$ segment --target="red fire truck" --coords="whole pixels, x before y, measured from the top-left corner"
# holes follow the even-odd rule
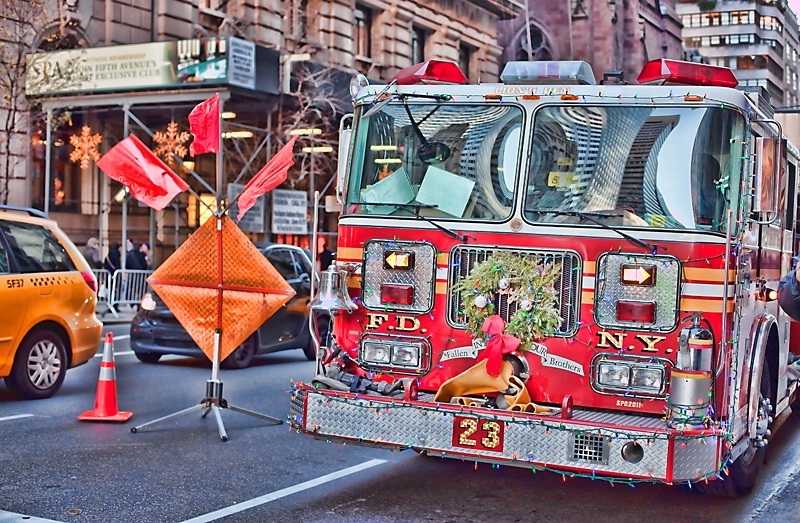
[[[510,465],[630,484],[643,481],[684,484],[733,497],[752,490],[762,464],[772,421],[793,403],[798,383],[790,378],[790,320],[775,301],[778,279],[791,268],[795,223],[798,151],[787,142],[760,93],[736,90],[737,80],[727,68],[670,60],[647,63],[634,86],[609,73],[599,85],[586,62],[510,62],[501,75],[502,83],[471,85],[454,64],[432,61],[404,69],[387,85],[368,85],[363,77],[353,80],[354,115],[342,138],[338,191],[341,205],[337,262],[323,273],[313,308],[332,311],[331,336],[319,344],[316,376],[293,389],[290,418],[293,427],[316,438],[486,463]]]

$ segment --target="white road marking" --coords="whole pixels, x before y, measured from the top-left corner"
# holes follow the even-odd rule
[[[3,417],[0,417],[0,422],[31,417],[35,417],[34,416],[33,414],[18,414],[20,415],[15,415]],[[2,520],[0,517],[0,522],[2,522]],[[3,513],[1,512],[0,512],[1,515]]]
[[[130,335],[114,335],[113,338],[113,340],[122,340],[129,339],[130,337]]]
[[[39,518],[1,510],[0,511],[0,523],[18,523],[22,522],[27,523],[60,523],[59,521]]]
[[[311,480],[289,487],[222,509],[184,521],[183,523],[204,523],[213,521],[288,496],[326,483],[382,464],[387,460],[374,459],[367,462],[322,476],[318,478]]]

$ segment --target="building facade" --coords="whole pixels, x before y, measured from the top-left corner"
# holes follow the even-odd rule
[[[13,104],[0,101],[0,127],[0,163],[6,166],[0,178],[0,203],[46,209],[78,244],[98,234],[105,248],[127,236],[157,245],[156,259],[163,259],[186,238],[214,203],[213,192],[229,195],[230,185],[245,184],[287,138],[286,131],[299,127],[321,128],[321,133],[301,138],[305,147],[335,142],[339,119],[347,111],[346,84],[352,74],[362,73],[374,81],[386,81],[400,69],[420,61],[436,58],[458,62],[472,82],[498,80],[503,55],[496,34],[497,21],[516,17],[524,6],[517,0],[213,0],[109,0],[105,2],[74,0],[20,2],[3,0],[0,16],[0,38],[22,58],[28,53],[52,53],[53,58],[37,71],[37,80],[46,84],[26,93],[24,82],[32,72],[17,70],[15,82],[2,82]],[[214,157],[183,158],[169,164],[195,188],[194,193],[181,195],[172,206],[157,213],[124,198],[113,199],[122,187],[98,170],[90,153],[71,156],[97,136],[96,151],[100,155],[132,132],[155,150],[173,124],[172,153],[182,132],[188,131],[187,116],[195,104],[216,91],[223,93],[224,109],[235,116],[225,120],[221,187]],[[95,52],[133,44],[128,58],[140,55],[141,46],[151,42],[174,42],[175,67],[183,84],[136,87],[119,67],[146,67],[148,60],[137,60],[137,65],[107,64],[102,72]],[[208,79],[211,58],[226,57],[233,68],[232,43],[254,45],[258,69],[256,77],[271,85],[267,88],[245,88],[229,83],[217,87],[201,81]],[[336,158],[299,154],[284,188],[311,193],[330,180]],[[120,79],[117,87],[100,92],[70,88],[90,65],[71,67],[54,59],[70,49],[85,49],[93,61],[91,75]],[[268,223],[252,231],[254,240],[273,240]]]
[[[683,36],[686,49],[697,50],[712,65],[730,67],[743,87],[762,87],[769,95],[769,101],[776,107],[796,106],[798,102],[798,23],[796,14],[791,11],[782,0],[718,0],[714,2],[678,1],[677,10],[684,27]]]
[[[598,81],[602,80],[605,72],[623,70],[623,80],[633,83],[646,62],[659,58],[681,59],[683,53],[681,42],[681,27],[675,8],[675,0],[610,0],[601,2],[588,0],[540,0],[527,2],[527,8],[513,20],[499,22],[500,41],[504,48],[503,61],[518,60],[583,60],[591,65]]]

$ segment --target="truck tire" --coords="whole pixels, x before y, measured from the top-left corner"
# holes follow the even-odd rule
[[[697,484],[698,489],[702,492],[723,497],[738,498],[747,495],[755,486],[765,458],[766,446],[756,447],[752,438],[749,442],[747,450],[728,466],[728,475],[722,474],[722,478],[706,483],[702,482]],[[758,418],[765,420],[763,430],[768,430],[772,417],[772,408],[770,404],[771,392],[769,368],[765,361],[762,372],[761,381]]]

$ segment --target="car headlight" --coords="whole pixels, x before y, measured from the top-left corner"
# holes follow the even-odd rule
[[[391,348],[390,344],[370,342],[366,342],[363,344],[361,357],[365,362],[373,364],[390,364]]]
[[[156,303],[153,297],[150,293],[145,293],[142,299],[140,304],[141,308],[145,310],[150,311],[154,310],[156,306]]]
[[[600,363],[598,371],[598,383],[602,385],[621,388],[627,388],[630,383],[630,367],[624,364],[606,363]]]

